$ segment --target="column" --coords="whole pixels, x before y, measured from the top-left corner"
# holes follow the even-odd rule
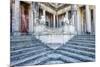
[[[81,34],[81,20],[80,22],[81,17],[80,13],[80,9],[78,7],[77,14],[77,33],[80,34]]]
[[[72,24],[74,25],[76,33],[75,31],[76,34],[77,32],[77,5],[72,5]]]
[[[44,8],[43,11],[43,24],[46,24],[46,12]]]
[[[68,20],[68,11],[66,11],[66,14]]]
[[[32,11],[33,15],[32,13],[33,17],[32,15],[33,19],[33,31],[32,35],[34,35],[35,27],[36,20],[35,17],[36,19],[35,10],[35,2],[32,2]]]
[[[20,34],[19,30],[20,32],[19,28],[20,30],[20,11],[19,13],[20,9],[20,1],[19,0],[15,0],[15,4],[13,10],[13,15],[14,19],[12,23],[13,36],[14,35],[19,35]]]
[[[72,5],[72,16],[73,24],[76,24],[77,20],[77,5]]]
[[[68,10],[66,10],[65,18],[65,22],[64,23],[66,27],[64,27],[64,31],[66,34],[70,34],[70,27],[68,17]]]
[[[34,25],[37,26],[39,21],[38,20],[39,16],[38,18],[39,14],[38,12],[39,10],[38,6],[39,8],[39,6],[37,2],[33,2],[33,6],[34,16]],[[34,28],[35,28],[35,27],[34,26]]]
[[[67,10],[65,16],[67,21],[65,22],[69,23],[68,20],[69,22],[68,16],[68,12]]]
[[[71,19],[71,24],[74,24],[74,8],[72,4],[71,9],[71,16],[72,14]]]
[[[45,10],[43,8],[43,16],[45,16]]]
[[[53,16],[53,28],[55,28],[55,13]]]
[[[58,14],[57,17],[57,29],[58,27],[58,22],[59,24],[58,19]]]
[[[86,18],[87,28],[87,32],[91,32],[91,19],[89,7],[88,5],[85,6],[86,10]]]
[[[14,22],[15,24],[14,19],[14,10],[15,12],[14,7],[15,9],[15,4],[14,0],[12,0],[10,4],[12,5],[10,5],[11,9],[11,15],[12,13],[10,25],[12,26],[10,26],[11,32],[10,30],[12,36],[14,32]]]
[[[33,9],[32,4],[31,2],[29,10],[29,33],[32,34],[33,32],[33,12],[32,7]]]
[[[44,22],[46,21],[45,18],[46,18],[45,14],[45,10],[43,8],[43,10]]]
[[[96,10],[94,6],[93,13],[93,19],[94,27],[94,31],[93,31],[95,35],[95,29],[96,17]]]

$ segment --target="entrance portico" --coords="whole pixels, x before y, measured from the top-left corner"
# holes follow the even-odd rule
[[[13,18],[15,19],[12,19],[11,28],[12,28],[12,33],[15,35],[19,35],[25,33],[26,33],[27,36],[27,33],[30,34],[37,36],[42,36],[43,38],[43,35],[54,35],[54,39],[55,37],[55,35],[67,35],[66,38],[68,35],[68,39],[70,37],[71,39],[71,35],[79,35],[83,33],[89,33],[87,32],[91,33],[96,31],[94,31],[95,23],[95,17],[91,17],[94,16],[95,16],[95,12],[94,8],[96,7],[91,7],[87,5],[86,6],[82,5],[78,5],[72,4],[74,5],[69,4],[65,4],[55,3],[57,4],[49,3],[43,3],[33,2],[19,1],[15,0],[15,2],[13,2],[13,4],[12,9],[14,8],[16,10],[12,10],[12,17]],[[61,37],[62,39],[64,38],[62,37]],[[59,38],[58,36],[57,38]]]

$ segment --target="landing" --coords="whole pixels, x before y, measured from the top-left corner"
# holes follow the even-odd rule
[[[53,49],[56,49],[60,47],[71,39],[74,35],[40,35],[42,36],[37,36],[35,37],[43,42],[43,43],[47,44],[47,46]]]

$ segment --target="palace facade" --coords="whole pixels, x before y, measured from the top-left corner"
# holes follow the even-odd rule
[[[60,29],[61,29],[60,31],[62,32],[61,30],[68,29],[68,25],[72,25],[74,27],[76,34],[89,33],[93,33],[94,35],[95,31],[95,22],[96,24],[95,20],[96,16],[95,15],[95,6],[91,5],[87,5],[73,4],[68,4],[58,3],[54,3],[38,2],[32,2],[15,0],[11,0],[11,21],[10,25],[11,35],[19,35],[27,33],[28,34],[33,34],[38,31],[35,30],[37,30],[37,26],[41,25],[40,26],[40,28],[38,26],[38,29],[42,30],[38,32],[44,33],[42,32],[45,31],[45,32],[49,30],[55,30],[59,32],[59,28]],[[66,25],[67,25],[65,29],[64,26]],[[67,31],[66,34],[68,34]],[[42,25],[44,26],[41,26]],[[42,28],[44,29],[41,29]]]

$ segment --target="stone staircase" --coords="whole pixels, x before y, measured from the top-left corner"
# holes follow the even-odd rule
[[[69,63],[84,62],[94,62],[95,60],[95,35],[90,35],[84,34],[86,35],[77,35],[75,36],[65,44],[59,48],[57,49],[53,49],[49,48],[46,44],[43,43],[39,40],[34,37],[30,36],[26,37],[19,37],[18,39],[18,37],[14,39],[13,37],[11,40],[11,55],[10,60],[11,58],[11,66],[26,66],[24,65],[28,66],[26,65],[30,66],[35,65],[52,64],[56,64]]]

